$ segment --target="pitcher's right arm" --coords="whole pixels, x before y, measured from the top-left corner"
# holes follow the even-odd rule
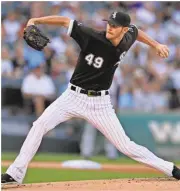
[[[52,25],[62,26],[68,28],[71,20],[70,18],[62,16],[46,16],[44,17],[36,18],[32,18],[28,21],[27,26],[39,24],[43,24]]]
[[[39,24],[54,25],[60,26],[67,28],[68,28],[67,35],[71,36],[79,45],[81,49],[85,49],[86,45],[87,46],[89,39],[89,37],[93,35],[95,32],[92,28],[84,26],[83,24],[75,20],[73,20],[67,17],[61,16],[44,16],[46,17],[34,18],[30,19],[27,24],[27,26]]]

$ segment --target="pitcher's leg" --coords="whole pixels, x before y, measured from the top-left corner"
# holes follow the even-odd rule
[[[41,143],[43,136],[50,130],[60,123],[67,120],[71,118],[66,111],[67,104],[63,98],[64,97],[59,97],[56,101],[51,104],[43,113],[33,124],[33,125],[26,138],[26,139],[23,144],[19,154],[15,160],[13,164],[11,164],[9,168],[7,170],[7,174],[14,178],[17,182],[22,183],[23,180],[29,163],[37,151]]]
[[[146,148],[135,143],[129,139],[125,133],[116,115],[113,111],[113,110],[106,109],[101,113],[97,113],[88,118],[90,118],[92,122],[92,123],[96,125],[96,126],[105,136],[111,143],[115,145],[118,150],[129,157],[137,161],[145,164],[155,168],[163,172],[169,176],[172,176],[172,172],[174,164],[171,162],[166,161],[156,156],[150,151]]]

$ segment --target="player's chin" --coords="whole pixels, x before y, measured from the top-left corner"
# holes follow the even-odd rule
[[[106,33],[106,38],[109,40],[113,39],[114,37],[112,34],[108,33]]]

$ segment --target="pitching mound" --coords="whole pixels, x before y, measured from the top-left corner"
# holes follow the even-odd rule
[[[180,189],[180,181],[177,181],[173,179],[158,178],[160,179],[125,179],[105,180],[77,181],[61,182],[51,183],[31,184],[25,184],[17,186],[6,186],[2,189],[5,191],[37,191],[35,190],[42,191],[61,191],[59,190],[67,191],[65,190],[72,191],[93,191],[112,191],[110,190],[117,191],[166,191],[164,190],[170,191],[168,190],[179,191]]]

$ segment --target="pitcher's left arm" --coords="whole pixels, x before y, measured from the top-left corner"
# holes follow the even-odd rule
[[[138,29],[138,33],[137,40],[147,45],[148,45],[154,49],[155,49],[156,53],[161,57],[163,58],[167,58],[169,55],[169,48],[165,45],[159,43],[155,40],[153,39],[144,32],[142,30]]]

